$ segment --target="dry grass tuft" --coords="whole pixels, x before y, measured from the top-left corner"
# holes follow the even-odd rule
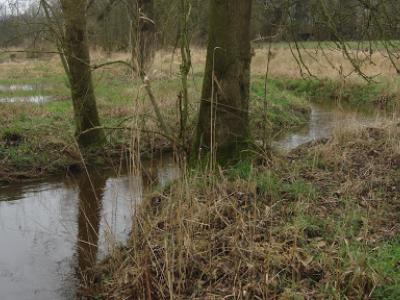
[[[383,128],[370,128],[338,134],[328,142],[316,143],[298,149],[282,160],[275,160],[272,171],[260,166],[253,166],[253,170],[243,179],[232,179],[228,172],[221,176],[190,176],[173,184],[161,193],[147,198],[137,213],[129,246],[114,254],[102,266],[102,283],[101,296],[107,299],[368,299],[382,279],[369,261],[371,250],[380,242],[399,232],[397,222],[399,215],[399,179],[398,172],[400,165],[400,129],[397,125]]]

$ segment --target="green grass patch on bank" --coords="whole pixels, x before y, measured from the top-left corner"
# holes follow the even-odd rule
[[[301,95],[297,95],[280,87],[279,82],[270,79],[265,87],[265,81],[260,77],[252,77],[251,94],[251,100],[250,104],[251,108],[251,121],[253,125],[253,129],[256,133],[261,132],[264,126],[267,126],[270,133],[277,130],[282,130],[303,125],[307,123],[309,119],[310,109],[309,103],[306,98]]]
[[[400,239],[399,237],[376,248],[373,252],[369,261],[379,273],[387,283],[378,285],[376,289],[373,294],[373,298],[382,300],[384,299],[391,300],[400,299]]]
[[[325,79],[321,80],[313,79],[288,79],[286,80],[275,80],[275,84],[280,88],[288,91],[299,97],[305,98],[315,102],[326,103],[342,103],[358,108],[368,108],[379,107],[385,109],[393,109],[397,107],[399,98],[396,92],[384,82],[378,83],[354,83],[348,82],[344,83],[334,80]]]
[[[374,51],[379,50],[384,50],[387,48],[395,50],[400,48],[400,40],[381,41],[377,40],[378,41],[345,41],[345,44],[348,49],[357,50],[363,51],[371,49]],[[298,41],[297,44],[300,49],[311,49],[342,50],[341,46],[338,45],[338,43],[331,41]],[[273,49],[288,49],[291,47],[296,47],[294,42],[275,42],[271,44]],[[256,43],[255,45],[259,47],[269,47],[269,43]]]

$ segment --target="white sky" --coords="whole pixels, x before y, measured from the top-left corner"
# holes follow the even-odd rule
[[[37,2],[37,0],[0,0],[1,14],[8,13],[6,14],[11,14],[11,13],[15,14],[20,13],[24,11],[28,8],[31,3]]]

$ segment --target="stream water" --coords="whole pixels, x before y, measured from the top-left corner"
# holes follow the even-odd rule
[[[83,271],[95,261],[100,258],[116,243],[123,242],[127,239],[135,206],[141,200],[143,191],[154,183],[161,185],[179,176],[179,169],[170,158],[160,158],[147,163],[143,168],[145,176],[139,177],[125,175],[117,176],[114,171],[107,174],[91,171],[90,178],[85,174],[26,184],[16,184],[0,187],[0,299],[15,300],[51,300],[74,299],[77,285]],[[291,149],[312,140],[329,136],[334,127],[354,124],[369,125],[377,119],[374,115],[357,113],[336,107],[313,105],[310,122],[307,126],[279,136],[273,141],[276,145],[285,149]]]
[[[124,175],[117,176],[115,172],[98,172],[94,170],[84,174],[26,184],[16,184],[0,187],[0,300],[49,300],[74,299],[77,285],[85,269],[102,256],[113,246],[127,239],[135,206],[140,200],[145,189],[155,184],[162,185],[179,176],[179,170],[170,158],[161,157],[144,165],[144,175],[140,177]]]

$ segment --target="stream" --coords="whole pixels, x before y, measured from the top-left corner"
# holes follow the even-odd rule
[[[140,201],[144,192],[157,185],[162,186],[179,176],[179,169],[170,157],[161,157],[143,164],[143,176],[115,175],[119,172],[99,172],[91,170],[88,177],[86,173],[51,179],[38,182],[0,186],[0,299],[13,300],[49,300],[74,299],[79,281],[87,268],[107,253],[115,245],[125,242],[128,236],[135,207]],[[274,145],[289,150],[313,140],[330,136],[334,127],[356,124],[368,126],[380,118],[370,114],[359,113],[334,106],[313,105],[309,125],[275,137]]]
[[[124,175],[117,176],[115,172],[99,172],[92,170],[87,174],[70,175],[66,178],[56,178],[45,181],[23,184],[16,184],[0,187],[0,300],[49,300],[74,299],[82,272],[97,260],[102,258],[112,247],[127,240],[135,207],[146,190],[155,185],[164,185],[179,176],[179,170],[170,157],[160,157],[144,164],[144,175],[140,177]]]

